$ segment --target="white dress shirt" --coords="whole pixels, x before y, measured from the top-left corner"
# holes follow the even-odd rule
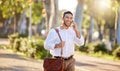
[[[83,45],[84,43],[84,39],[82,35],[81,35],[80,39],[76,37],[75,31],[74,31],[72,27],[70,27],[67,29],[60,29],[60,27],[57,27],[57,28],[59,31],[60,35],[62,39],[62,41],[65,41],[65,46],[63,48],[63,52],[62,57],[65,57],[66,58],[72,55],[74,55],[75,48],[74,47],[74,43],[75,43],[79,46]],[[53,48],[56,46],[54,45],[60,43],[60,39],[56,31],[54,30],[56,29],[51,29],[49,32],[49,33],[45,41],[44,46],[45,49],[50,50],[50,53],[54,56],[61,56],[61,48]]]

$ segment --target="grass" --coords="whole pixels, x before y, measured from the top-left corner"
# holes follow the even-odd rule
[[[0,47],[1,49],[1,44]]]
[[[4,34],[0,34],[0,38],[8,38],[8,36]]]
[[[120,61],[120,60],[111,55],[105,54],[100,53],[102,52],[93,53],[95,52],[87,53],[83,52],[79,52],[80,54],[85,55],[91,56],[103,59],[115,61]]]
[[[100,52],[96,53],[90,53],[90,55],[96,57],[106,59],[110,60],[114,60],[114,56],[106,54],[103,54]]]
[[[0,46],[0,49],[3,48],[1,44]]]

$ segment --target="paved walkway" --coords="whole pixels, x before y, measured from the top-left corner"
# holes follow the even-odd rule
[[[0,71],[43,71],[43,66],[42,68],[43,62],[42,60],[37,60],[28,58],[21,55],[16,54],[9,50],[6,50],[0,49]],[[76,60],[76,70],[74,71],[120,71],[120,62],[113,61],[109,60],[105,60],[93,57],[82,55],[81,55],[77,53],[74,55],[74,56]],[[0,45],[1,43],[4,44],[6,40],[2,40],[4,41],[0,41]]]
[[[80,68],[80,70],[85,71],[120,71],[120,62],[116,61],[102,59],[94,57],[83,55],[78,54],[80,55],[76,54],[75,54],[76,64],[76,66]]]
[[[9,44],[9,40],[7,39],[1,39],[0,37],[0,45],[8,45]]]
[[[16,54],[9,50],[6,50],[0,49],[0,71],[43,71],[43,66],[42,68],[43,62],[42,60],[38,60],[32,59]],[[120,62],[111,61],[109,60],[105,60],[93,57],[81,55],[75,54],[75,56],[74,56],[76,60],[76,70],[74,71],[120,71]]]
[[[42,64],[43,62],[39,60],[40,61],[32,59],[21,56],[11,52],[12,51],[4,50],[0,49],[0,71],[43,71]]]

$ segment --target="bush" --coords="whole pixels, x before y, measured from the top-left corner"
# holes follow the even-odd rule
[[[88,46],[82,46],[78,49],[82,52],[84,52],[88,53]]]
[[[10,44],[11,48],[15,47],[20,45],[20,40],[21,42],[20,38],[23,37],[27,37],[27,35],[20,34],[18,33],[13,33],[15,34],[8,35],[9,41],[10,39]]]
[[[8,35],[8,36],[10,43],[10,48],[13,48],[14,46],[15,39],[19,38],[19,34],[18,33],[14,33],[16,34]]]
[[[43,59],[47,54],[47,52],[44,48],[44,40],[39,37],[39,39],[37,38],[29,38],[31,39],[27,38],[21,38],[22,42],[21,40],[21,44],[20,51],[24,53],[28,56],[32,58],[36,58]],[[50,54],[47,55],[50,56]]]
[[[0,38],[8,38],[7,34],[0,34]]]
[[[18,38],[17,37],[14,41],[13,46],[13,50],[16,51],[20,51],[20,48],[21,44],[20,46],[21,40]]]
[[[94,45],[96,44],[92,43],[90,43],[85,46],[81,46],[79,49],[80,51],[88,53],[92,52],[94,49]]]
[[[104,43],[100,43],[96,45],[94,49],[95,54],[97,52],[108,53],[108,51]]]
[[[120,46],[118,46],[113,52],[114,57],[120,59]]]
[[[30,55],[27,55],[33,58],[34,58],[37,57],[35,58],[41,57],[38,55],[41,55],[41,52],[44,51],[44,45],[43,47],[44,43],[43,45],[44,41],[45,40],[39,39],[28,39],[27,46],[26,44],[28,54]]]
[[[20,37],[18,33],[10,35],[9,36],[10,44],[10,48],[11,48],[15,51],[19,51],[32,58],[39,58],[43,59],[47,54],[47,52],[44,48],[44,39],[41,38],[37,36],[37,37],[28,38],[24,38]],[[50,56],[50,54],[47,55]]]

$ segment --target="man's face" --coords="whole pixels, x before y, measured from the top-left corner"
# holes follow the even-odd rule
[[[65,23],[67,27],[71,27],[70,26],[73,21],[73,16],[70,14],[65,14],[64,18],[63,16],[64,25]]]

